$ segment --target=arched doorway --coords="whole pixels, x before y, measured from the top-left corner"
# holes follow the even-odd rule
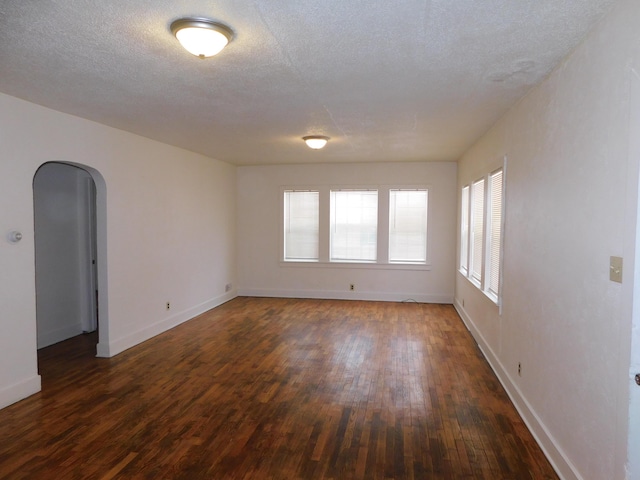
[[[47,162],[38,169],[33,178],[36,275],[36,315],[38,348],[42,348],[83,333],[97,331],[98,342],[96,350],[97,356],[108,356],[108,347],[108,330],[106,266],[106,185],[100,173],[88,166],[64,162]]]

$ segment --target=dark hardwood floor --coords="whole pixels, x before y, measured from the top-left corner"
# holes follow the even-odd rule
[[[558,478],[526,428],[452,306],[409,303],[239,298],[110,359],[95,358],[95,338],[83,335],[39,351],[42,392],[0,411],[0,478],[15,479],[512,479],[554,479]]]

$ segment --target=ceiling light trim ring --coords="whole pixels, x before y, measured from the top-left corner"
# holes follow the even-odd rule
[[[234,34],[231,28],[222,23],[209,19],[201,17],[187,17],[176,20],[171,23],[171,30],[174,35],[181,29],[190,27],[195,28],[202,28],[216,30],[224,35],[231,41]]]

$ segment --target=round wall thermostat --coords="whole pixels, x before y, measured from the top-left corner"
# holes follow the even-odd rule
[[[23,236],[21,232],[17,231],[12,231],[7,235],[9,243],[17,243],[21,240]]]

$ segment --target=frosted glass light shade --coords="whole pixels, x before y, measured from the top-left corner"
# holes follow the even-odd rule
[[[226,26],[207,19],[191,19],[187,18],[178,20],[172,23],[171,30],[178,40],[186,50],[196,56],[202,58],[214,56],[222,50],[229,42],[233,35],[232,31]]]
[[[306,136],[302,138],[310,149],[322,149],[327,143],[330,137],[323,136]]]

